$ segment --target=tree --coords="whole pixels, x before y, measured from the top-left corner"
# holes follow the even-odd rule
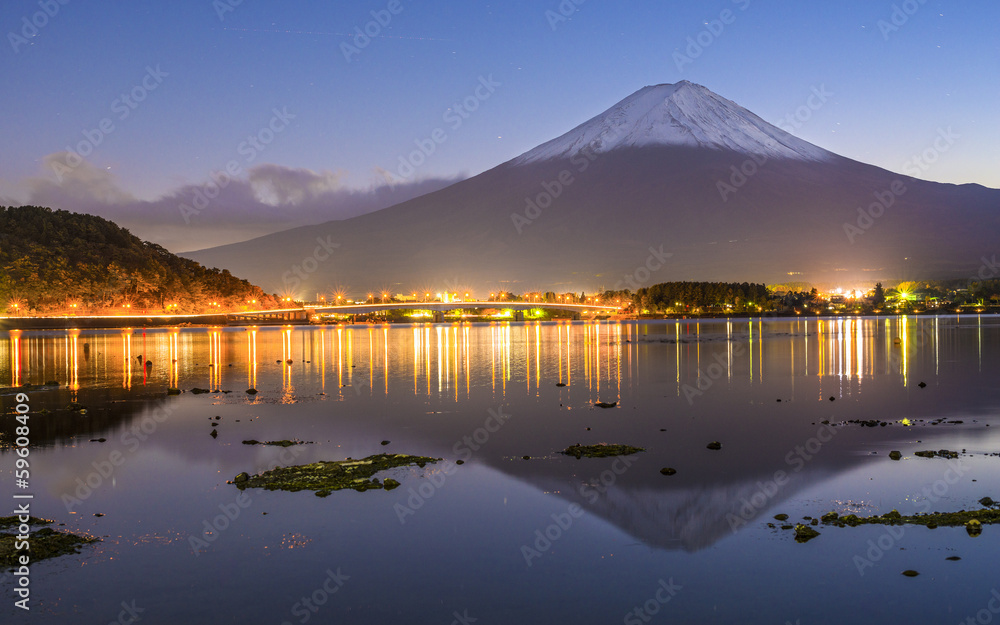
[[[882,285],[879,281],[875,286],[873,297],[873,304],[877,309],[883,306],[885,302],[885,292]]]

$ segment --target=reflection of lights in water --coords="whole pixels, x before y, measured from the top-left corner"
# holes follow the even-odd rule
[[[21,331],[15,330],[10,332],[11,349],[10,350],[11,360],[12,382],[12,387],[18,387],[22,385],[21,378]]]
[[[748,319],[746,331],[737,330],[743,320],[699,323],[673,320],[662,326],[599,322],[493,322],[488,325],[448,324],[322,328],[287,327],[261,328],[231,329],[220,328],[147,330],[145,349],[133,348],[131,331],[96,332],[73,330],[45,337],[10,333],[0,339],[0,365],[12,368],[6,380],[19,385],[29,381],[25,373],[59,380],[71,389],[97,381],[131,389],[139,350],[157,365],[149,372],[149,385],[204,386],[205,368],[210,368],[211,387],[216,390],[243,378],[238,368],[226,375],[226,359],[246,368],[246,389],[268,384],[257,376],[258,359],[264,358],[266,376],[281,376],[284,401],[298,401],[295,392],[318,395],[325,387],[328,376],[337,380],[340,393],[331,393],[331,400],[360,394],[366,384],[373,393],[374,375],[383,374],[379,395],[392,392],[458,400],[473,395],[471,380],[475,377],[481,385],[477,392],[505,396],[510,389],[538,395],[543,385],[577,383],[577,402],[583,389],[597,401],[621,399],[622,387],[638,384],[647,373],[642,368],[655,341],[637,342],[644,333],[676,344],[654,348],[664,352],[663,382],[675,377],[680,394],[685,384],[707,389],[707,377],[716,384],[749,379],[754,386],[764,383],[764,375],[789,377],[793,394],[798,376],[829,377],[846,397],[868,387],[873,376],[895,375],[907,385],[911,379],[911,358],[934,358],[936,367],[951,347],[947,319],[924,318],[850,319],[801,319],[769,322],[767,336],[761,318]],[[982,345],[990,336],[980,317],[969,316],[964,324],[982,359]],[[370,368],[353,370],[353,337],[363,332],[368,332],[367,354],[357,354]],[[280,341],[282,362],[276,369],[265,363],[275,361]],[[571,388],[561,396],[572,407]],[[436,393],[432,377],[435,366],[439,372]],[[705,341],[706,361],[702,363],[700,341]],[[825,400],[835,389],[827,388],[818,395]],[[318,365],[303,365],[311,354]],[[327,359],[337,374],[326,370]],[[167,356],[171,366],[159,367]]]
[[[122,333],[123,372],[122,370],[123,380],[122,387],[127,390],[131,388],[132,363],[131,342],[132,336],[131,329],[125,329]]]
[[[248,346],[247,347],[247,361],[248,389],[257,389],[257,331],[256,327],[252,327],[247,333]]]

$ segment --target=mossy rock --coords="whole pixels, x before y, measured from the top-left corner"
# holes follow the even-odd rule
[[[803,543],[807,542],[812,539],[818,537],[820,533],[808,525],[801,524],[797,524],[794,529],[796,542]]]
[[[21,522],[18,516],[14,515],[12,516],[0,517],[0,530],[11,528],[17,529]],[[28,521],[28,526],[35,526],[48,525],[54,522],[53,520],[29,516]]]
[[[978,527],[980,532],[982,525],[1000,523],[1000,509],[992,508],[985,508],[980,510],[964,510],[956,512],[939,512],[910,515],[901,515],[896,509],[886,514],[867,517],[858,517],[854,515],[839,517],[824,515],[822,519],[823,523],[841,526],[876,525],[901,525],[905,524],[922,525],[932,529],[938,527],[955,527],[964,526],[968,529]]]
[[[583,457],[596,458],[629,455],[645,451],[643,448],[622,444],[613,444],[583,445],[577,444],[567,448],[559,453],[572,456],[578,459]]]
[[[780,521],[784,521],[788,519],[790,517],[786,514],[782,513],[778,514],[777,514],[772,517],[776,520]]]
[[[271,446],[288,447],[296,445],[311,444],[313,442],[294,440],[260,441],[253,439],[243,440],[241,444],[248,445],[258,445]]]
[[[79,553],[80,548],[84,545],[99,541],[99,539],[65,532],[59,532],[46,527],[31,532],[28,539],[30,549],[15,550],[15,546],[18,541],[16,534],[6,533],[0,533],[0,567],[13,567],[19,564],[19,556],[28,555],[32,562],[58,557],[64,555]],[[33,519],[41,524],[48,524],[52,521],[40,519]],[[5,516],[4,521],[9,518]]]
[[[975,537],[981,535],[982,531],[982,522],[977,519],[971,519],[965,523],[965,527],[967,532],[970,536]]]
[[[374,489],[384,489],[391,490],[400,484],[388,477],[383,483],[373,476],[378,473],[389,469],[407,466],[417,466],[422,468],[427,464],[439,462],[441,458],[434,458],[401,454],[377,454],[358,460],[350,459],[338,461],[319,462],[303,465],[281,467],[253,476],[241,473],[231,482],[240,489],[257,488],[295,492],[303,490],[314,490],[317,496],[324,497],[337,490],[352,489],[361,492]]]
[[[898,461],[900,460],[902,456],[900,451],[894,450],[889,452],[889,456],[891,460]]]

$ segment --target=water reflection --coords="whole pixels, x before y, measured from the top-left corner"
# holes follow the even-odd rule
[[[57,381],[75,391],[87,384],[107,385],[110,367],[118,371],[118,386],[127,391],[139,386],[206,386],[212,389],[244,382],[231,377],[229,368],[244,369],[247,389],[259,386],[258,372],[278,365],[283,402],[296,402],[296,385],[316,386],[326,394],[328,380],[336,380],[336,395],[343,398],[346,391],[386,396],[400,392],[447,397],[456,402],[469,397],[480,381],[501,399],[514,392],[530,395],[549,384],[583,385],[595,401],[618,401],[624,384],[633,383],[638,349],[651,349],[650,343],[673,344],[672,370],[656,374],[673,380],[677,396],[683,396],[685,384],[701,389],[720,379],[732,384],[737,378],[757,387],[768,377],[813,377],[839,379],[846,394],[860,393],[874,375],[894,374],[909,387],[914,357],[931,364],[938,374],[943,352],[953,351],[959,330],[975,330],[979,370],[983,359],[984,324],[996,324],[996,319],[979,316],[769,320],[672,321],[658,324],[586,323],[470,324],[348,327],[216,328],[103,331],[9,332],[0,337],[0,377],[11,386]]]

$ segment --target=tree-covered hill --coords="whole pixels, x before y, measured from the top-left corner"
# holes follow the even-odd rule
[[[134,311],[187,313],[276,307],[278,298],[264,293],[262,289],[230,274],[228,270],[208,269],[196,262],[176,256],[158,245],[141,240],[114,223],[100,217],[34,206],[0,207],[0,309],[18,313],[34,310],[40,313]]]

